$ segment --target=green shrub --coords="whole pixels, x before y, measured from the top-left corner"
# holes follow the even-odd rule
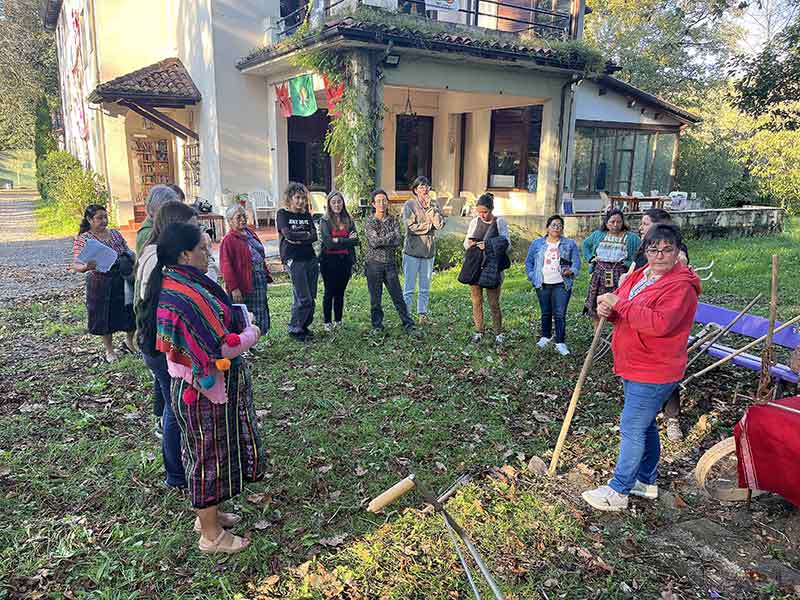
[[[107,205],[108,195],[104,181],[98,174],[78,169],[68,172],[51,191],[54,200],[64,218],[78,224],[82,218],[85,208],[91,204]]]
[[[80,162],[68,152],[56,150],[48,153],[43,160],[37,163],[37,178],[42,199],[46,201],[54,201],[54,191],[66,177],[70,172],[82,170]]]
[[[36,110],[36,116],[34,136],[34,148],[37,173],[37,183],[41,194],[43,194],[41,177],[39,179],[39,173],[42,168],[47,155],[58,150],[58,146],[55,137],[52,132],[52,121],[49,106],[46,99],[43,95],[37,103]]]

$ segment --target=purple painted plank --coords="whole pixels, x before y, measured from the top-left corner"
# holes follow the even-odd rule
[[[739,312],[707,303],[699,303],[695,317],[695,323],[705,324],[713,322],[724,326],[731,322]],[[746,314],[731,328],[731,332],[755,339],[765,335],[768,329],[768,319],[754,315]],[[800,335],[796,327],[792,326],[776,334],[773,339],[774,343],[787,348],[793,349],[800,344]],[[780,326],[782,322],[776,322],[776,327]]]
[[[731,360],[733,364],[755,371],[760,371],[761,367],[761,361],[760,357],[752,355],[746,353],[742,353]],[[787,366],[778,364],[771,367],[770,372],[775,378],[794,383],[798,382],[798,374],[794,372]],[[736,350],[732,348],[719,345],[715,345],[707,350],[707,354],[717,359],[726,357]]]

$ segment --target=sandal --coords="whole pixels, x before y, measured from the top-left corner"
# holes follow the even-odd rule
[[[242,519],[238,514],[231,513],[218,512],[218,522],[221,528],[226,529],[231,528],[240,523]],[[199,517],[196,517],[194,524],[194,531],[198,533],[202,531]]]
[[[127,340],[124,340],[121,344],[120,349],[123,353],[128,354],[133,354],[133,355],[137,354],[137,350],[136,350],[128,344]]]
[[[205,537],[201,536],[198,546],[199,550],[204,553],[211,554],[223,553],[226,554],[234,554],[242,551],[249,546],[250,540],[242,537],[236,536],[229,532],[223,529],[219,536],[214,541],[208,541]]]

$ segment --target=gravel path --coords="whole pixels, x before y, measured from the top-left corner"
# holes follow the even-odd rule
[[[47,297],[71,292],[83,286],[83,276],[69,273],[67,269],[71,261],[72,238],[48,239],[37,236],[33,212],[37,198],[36,194],[17,191],[0,193],[0,303]]]

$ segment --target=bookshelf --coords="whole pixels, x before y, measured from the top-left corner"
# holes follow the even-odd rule
[[[143,206],[152,187],[159,184],[168,184],[174,182],[172,163],[170,159],[170,145],[168,139],[135,139],[132,146],[136,159],[137,171],[136,175],[137,191],[135,204]]]

